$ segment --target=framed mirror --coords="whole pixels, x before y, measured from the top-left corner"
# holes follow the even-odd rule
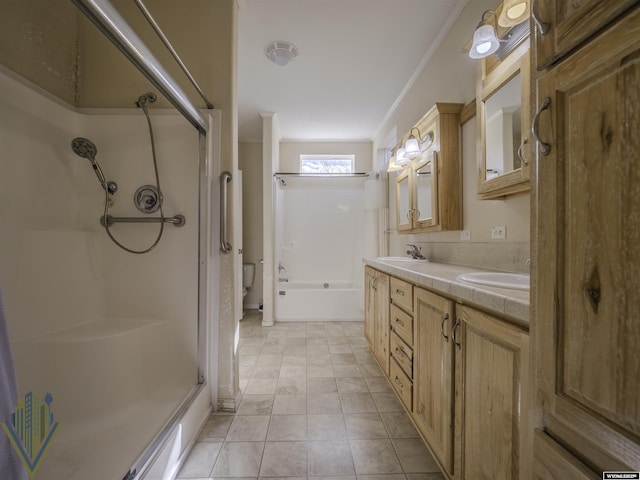
[[[413,229],[411,187],[410,180],[411,168],[409,168],[396,178],[396,204],[397,226],[398,231],[410,230]]]
[[[437,152],[432,151],[424,156],[423,160],[414,166],[415,196],[415,201],[416,209],[415,216],[416,228],[421,228],[437,224],[437,175]]]
[[[493,65],[489,73],[484,69],[485,74],[479,83],[478,108],[478,121],[481,152],[478,176],[478,196],[482,199],[492,199],[525,192],[530,190],[530,169],[529,160],[531,156],[529,149],[531,144],[529,131],[530,119],[530,88],[529,41],[523,43],[501,62]]]

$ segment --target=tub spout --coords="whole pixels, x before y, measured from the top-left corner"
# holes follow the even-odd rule
[[[288,278],[278,278],[278,281],[279,283],[288,282]]]

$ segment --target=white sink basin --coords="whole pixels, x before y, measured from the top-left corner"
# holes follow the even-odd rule
[[[428,262],[428,260],[426,259],[414,259],[410,257],[394,256],[391,256],[387,257],[378,257],[377,260],[385,262],[402,262],[413,263]]]
[[[504,288],[522,290],[529,290],[530,283],[530,279],[529,275],[525,274],[494,272],[471,272],[458,275],[458,280],[481,285]]]

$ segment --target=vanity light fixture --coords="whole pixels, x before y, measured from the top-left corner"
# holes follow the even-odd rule
[[[423,138],[418,127],[413,127],[410,132],[409,136],[405,143],[405,155],[410,158],[414,158],[420,155],[422,151],[420,147],[421,144],[424,145],[426,144],[425,148],[428,148],[433,142],[433,132],[428,132],[426,136]],[[415,129],[418,133],[418,139],[412,134]]]
[[[389,166],[387,170],[388,172],[397,171],[401,170],[405,168],[411,163],[411,159],[406,156],[406,151],[404,147],[399,147],[396,151],[394,156],[390,157]]]
[[[502,10],[498,19],[498,24],[504,27],[512,27],[521,23],[529,18],[530,14],[530,0],[504,0]]]
[[[490,16],[496,17],[494,10],[487,10],[482,15],[481,20],[475,30],[471,48],[469,52],[469,56],[474,59],[478,59],[486,57],[496,52],[500,46],[500,41],[497,36],[494,24],[489,23]]]

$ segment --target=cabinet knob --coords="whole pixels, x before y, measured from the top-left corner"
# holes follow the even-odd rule
[[[404,291],[400,290],[401,289],[396,289],[396,294],[397,294],[401,296],[405,296],[405,295]]]
[[[528,138],[525,137],[522,141],[517,151],[517,155],[521,162],[521,164],[527,166],[528,164],[528,160],[524,158],[522,154],[522,150],[524,147],[524,145],[528,143]]]
[[[394,380],[394,382],[398,385],[399,385],[400,388],[403,388],[403,383],[399,380],[400,379],[396,376]]]

